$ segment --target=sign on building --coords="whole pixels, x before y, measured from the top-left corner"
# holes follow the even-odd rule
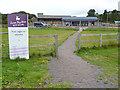
[[[9,47],[10,59],[14,59],[18,57],[20,58],[24,58],[29,59],[29,52],[28,37],[28,15],[24,14],[8,14],[8,27],[9,43]]]

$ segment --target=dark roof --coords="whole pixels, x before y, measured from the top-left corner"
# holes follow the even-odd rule
[[[99,21],[101,19],[97,19],[97,17],[64,17],[63,16],[62,21]]]
[[[64,17],[72,17],[69,15],[39,15],[38,18],[47,18],[47,19],[51,18],[62,19]]]

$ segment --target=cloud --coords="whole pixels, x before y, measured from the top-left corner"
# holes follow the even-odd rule
[[[82,15],[80,16],[86,15],[89,10],[90,9],[94,9],[97,11],[95,12],[101,13],[106,9],[110,10],[117,9],[118,9],[118,1],[120,0],[33,0],[35,1],[31,0],[19,0],[21,1],[15,0],[2,0],[0,3],[1,8],[0,9],[1,12],[4,13],[9,13],[21,11],[25,11],[31,13],[37,14],[38,13],[51,14],[72,15]]]

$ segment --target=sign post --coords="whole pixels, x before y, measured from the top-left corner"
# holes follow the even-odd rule
[[[10,59],[14,59],[18,57],[20,58],[24,58],[29,59],[29,52],[28,37],[28,15],[26,14],[8,14],[8,27],[9,43],[9,47]]]

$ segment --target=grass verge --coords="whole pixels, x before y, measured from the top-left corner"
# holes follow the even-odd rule
[[[55,84],[52,83],[52,81],[49,81],[53,76],[47,73],[47,72],[49,69],[47,63],[51,60],[47,57],[49,56],[53,56],[54,48],[55,47],[38,47],[34,48],[30,48],[30,59],[28,60],[24,59],[20,59],[18,58],[14,60],[11,60],[7,57],[2,59],[2,87],[5,88],[67,88],[72,86],[71,84],[66,82],[64,83],[59,82]],[[47,35],[53,35],[57,34],[58,36],[58,45],[60,46],[68,37],[76,32],[74,29],[70,29],[66,28],[67,29],[57,28],[42,28],[40,29],[29,29],[29,34],[30,36]],[[30,38],[29,41],[30,45],[46,44],[50,44],[55,42],[54,38]],[[2,44],[7,45],[9,45],[8,41],[2,41]],[[49,53],[49,55],[47,56],[42,56],[41,53]],[[2,37],[3,39],[7,39],[8,37],[8,35],[3,35]],[[8,48],[4,47],[3,46],[2,51],[8,51]],[[3,32],[7,32],[7,28],[3,28]],[[2,55],[4,55],[3,53]]]
[[[32,57],[28,60],[24,59],[20,59],[18,58],[14,60],[4,59],[2,63],[3,63],[2,68],[2,84],[3,88],[51,88],[49,87],[53,88],[57,88],[61,87],[59,88],[71,87],[72,85],[68,83],[62,83],[52,84],[52,82],[51,81],[47,82],[49,80],[53,77],[52,75],[47,73],[47,72],[49,69],[47,65],[47,64],[50,60],[49,58],[45,57]]]
[[[100,42],[99,44],[98,42],[96,43],[85,43],[87,44],[83,43],[81,46],[81,49],[76,51],[74,52],[76,52],[78,56],[83,57],[81,58],[93,65],[99,66],[100,70],[104,73],[100,74],[100,79],[99,77],[98,81],[102,80],[106,78],[111,84],[112,85],[117,85],[118,83],[118,48],[117,41],[107,41],[109,42],[104,42],[102,43],[102,47],[99,47]],[[114,29],[102,28],[97,28],[99,29],[93,28],[89,28],[81,32],[81,34],[94,34],[107,33],[105,34],[110,33],[118,33],[118,29]],[[83,41],[90,41],[99,40],[100,37],[98,36],[88,36],[86,37],[84,36],[80,39]],[[115,39],[118,37],[115,35],[111,35],[113,36],[105,36],[104,35],[103,40],[110,39]],[[78,39],[76,42],[76,46],[78,47]],[[108,84],[108,81],[104,81],[104,84]]]

